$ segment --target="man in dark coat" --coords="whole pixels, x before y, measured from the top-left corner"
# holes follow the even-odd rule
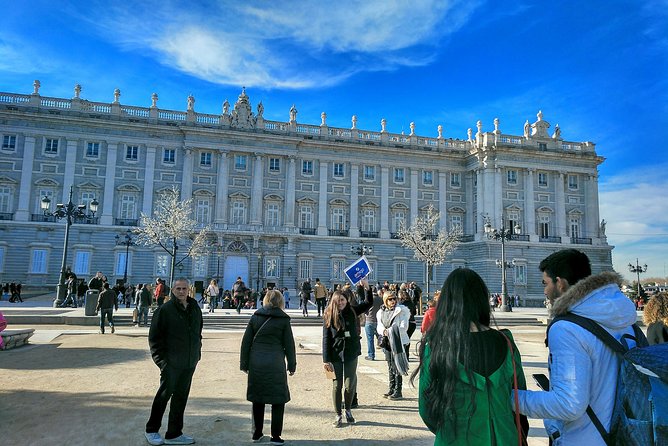
[[[113,309],[118,310],[117,294],[109,288],[109,284],[105,282],[103,286],[103,291],[99,295],[96,307],[96,311],[100,311],[100,333],[104,334],[105,332],[104,326],[105,316],[108,321],[111,328],[112,335],[115,331],[113,316]]]
[[[242,341],[240,357],[240,369],[249,374],[248,378],[247,399],[253,403],[253,423],[254,429],[252,440],[256,442],[263,438],[263,427],[265,404],[272,404],[272,421],[271,426],[272,444],[282,444],[281,434],[283,425],[283,417],[285,405],[290,399],[286,370],[293,376],[296,369],[296,353],[289,317],[284,311],[284,298],[278,290],[268,290],[264,300],[264,305],[254,313],[249,322]]]
[[[190,390],[192,378],[197,364],[201,357],[202,334],[203,322],[201,310],[195,300],[187,295],[191,284],[187,279],[181,278],[175,281],[172,292],[175,298],[166,302],[155,311],[151,323],[148,340],[153,360],[160,369],[160,385],[153,402],[150,417],[146,425],[146,438],[150,445],[162,445],[163,440],[158,431],[168,402],[171,399],[168,427],[163,444],[191,444],[196,441],[191,437],[182,433],[184,412]]]
[[[303,317],[308,317],[308,304],[310,301],[310,296],[313,290],[309,278],[301,285],[300,298],[302,303],[302,307]]]

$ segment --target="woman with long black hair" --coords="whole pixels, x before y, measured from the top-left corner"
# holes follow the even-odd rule
[[[420,347],[420,367],[411,375],[411,383],[419,372],[419,412],[426,425],[436,436],[434,445],[517,445],[529,427],[525,417],[522,423],[523,431],[518,434],[517,421],[511,403],[514,381],[521,390],[526,388],[520,355],[508,330],[497,330],[489,328],[491,318],[488,289],[478,274],[471,269],[461,268],[453,271],[446,280],[443,286],[435,318]]]
[[[348,424],[356,423],[351,411],[352,400],[356,392],[357,379],[356,374],[358,358],[361,354],[359,315],[365,313],[373,304],[373,295],[367,280],[363,278],[358,287],[358,295],[364,295],[364,301],[358,305],[351,307],[351,301],[355,298],[351,290],[335,290],[324,312],[323,321],[323,339],[322,349],[324,369],[335,374],[332,389],[332,398],[336,414],[334,426],[339,427],[343,426],[342,407],[344,402],[346,420]],[[344,394],[342,399],[342,388]]]

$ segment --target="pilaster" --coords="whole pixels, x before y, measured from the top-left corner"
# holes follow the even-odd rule
[[[263,167],[263,155],[260,153],[255,153],[253,179],[252,183],[251,204],[251,212],[250,225],[262,225],[263,184],[263,176],[264,172]]]
[[[66,147],[66,154],[63,185],[63,194],[62,203],[67,203],[69,199],[69,191],[74,182],[77,152],[77,148],[78,140],[68,140]],[[79,201],[75,198],[75,204]]]
[[[154,189],[154,185],[156,180],[155,175],[156,154],[157,148],[154,146],[146,146],[146,155],[144,175],[144,182],[142,206],[142,212],[147,215],[152,215]]]
[[[115,178],[117,158],[117,143],[107,143],[107,159],[105,171],[104,195],[102,201],[102,214],[100,220],[100,224],[105,225],[113,225],[113,212],[115,185]]]
[[[182,173],[181,196],[181,200],[189,200],[192,196],[193,172],[193,147],[184,147],[184,157]]]
[[[30,217],[29,202],[33,184],[32,178],[33,172],[35,145],[35,138],[31,136],[26,136],[24,140],[24,147],[22,163],[21,175],[18,205],[14,218],[17,221],[29,221]]]
[[[319,164],[319,187],[318,220],[317,234],[320,236],[324,236],[328,235],[327,224],[327,189],[328,167],[328,163],[320,161]]]
[[[381,167],[381,195],[380,218],[381,227],[380,228],[380,238],[390,238],[389,223],[389,167]]]
[[[358,221],[359,213],[359,183],[358,185],[359,177],[359,165],[355,164],[351,164],[350,183],[350,221],[349,236],[355,238],[359,237],[360,233]]]
[[[285,223],[286,227],[295,227],[295,198],[296,176],[295,156],[291,155],[288,158],[288,163],[286,183],[285,213]]]

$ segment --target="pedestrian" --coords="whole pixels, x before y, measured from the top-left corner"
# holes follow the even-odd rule
[[[151,303],[152,298],[149,289],[149,283],[145,284],[139,284],[138,289],[136,293],[135,306],[137,307],[138,313],[137,322],[138,326],[148,326],[148,314]]]
[[[163,305],[165,300],[166,292],[165,285],[164,281],[160,278],[156,278],[156,285],[154,291],[154,299],[157,303],[158,308],[159,307]]]
[[[490,329],[491,313],[488,301],[489,292],[485,284],[478,274],[471,269],[459,268],[450,273],[443,286],[434,321],[420,346],[420,367],[411,375],[411,384],[419,373],[419,413],[429,430],[436,435],[434,445],[518,445],[519,435],[524,435],[524,428],[528,433],[528,422],[524,421],[521,430],[517,426],[510,401],[516,376],[519,387],[526,388],[520,355],[509,331]]]
[[[437,290],[434,294],[433,298],[426,303],[428,308],[423,317],[421,325],[421,330],[423,337],[432,324],[434,318],[436,314],[436,310],[440,296],[441,291]]]
[[[97,271],[95,275],[89,280],[88,285],[88,289],[93,290],[97,290],[100,294],[103,290],[103,285],[106,281],[103,279],[103,275],[101,271]]]
[[[67,307],[71,304],[75,308],[77,308],[77,286],[75,277],[71,274],[68,275],[65,283],[66,287],[67,293],[65,301],[60,305],[63,307]]]
[[[0,300],[5,299],[9,301],[10,297],[9,291],[10,287],[10,285],[9,283],[5,283],[2,288],[2,299],[0,299]]]
[[[543,418],[548,435],[555,446],[568,445],[606,446],[606,442],[592,419],[596,418],[602,427],[610,426],[615,400],[616,386],[621,357],[586,329],[566,320],[554,322],[549,330],[548,349],[549,391],[519,391],[520,412],[532,418]],[[550,314],[552,318],[570,313],[593,320],[619,341],[625,334],[633,338],[628,340],[631,348],[635,346],[633,324],[637,321],[637,315],[634,304],[619,290],[623,278],[615,272],[605,272],[592,276],[590,261],[586,254],[574,249],[565,249],[554,253],[540,262],[539,269],[543,274],[544,294],[552,305]]]
[[[100,315],[100,334],[105,334],[105,316],[108,321],[112,335],[115,331],[113,316],[113,309],[118,310],[118,302],[116,294],[113,290],[111,290],[108,283],[104,281],[103,290],[99,295],[96,307],[96,311],[99,311]]]
[[[410,314],[408,326],[406,331],[409,339],[409,343],[406,349],[406,356],[409,361],[410,355],[410,340],[417,327],[415,317],[417,313],[416,307],[405,290],[400,290],[398,294],[399,302],[402,306],[403,305],[409,309]]]
[[[321,283],[319,278],[316,278],[316,282],[314,288],[314,296],[316,303],[319,318],[324,312],[324,310],[326,305],[327,291],[326,287]]]
[[[377,328],[377,313],[383,303],[382,298],[382,289],[379,289],[378,292],[373,292],[373,306],[365,313],[365,332],[367,340],[367,355],[364,360],[375,361],[375,342],[378,337]]]
[[[284,287],[283,290],[283,295],[285,303],[285,308],[288,309],[289,309],[290,296],[289,291],[287,287]]]
[[[403,377],[408,371],[408,360],[406,354],[410,341],[407,332],[410,316],[410,312],[408,308],[398,303],[396,291],[385,291],[383,295],[383,303],[376,316],[378,322],[377,331],[381,338],[381,342],[388,368],[389,389],[383,396],[393,400],[402,398],[402,387]]]
[[[647,327],[647,338],[650,345],[668,342],[668,293],[661,292],[650,299],[644,308],[643,319],[644,323]]]
[[[216,279],[212,279],[209,285],[206,290],[208,297],[209,313],[213,313],[217,305],[218,296],[220,290]]]
[[[194,437],[182,433],[184,413],[190,391],[192,379],[197,364],[201,357],[203,318],[201,310],[195,299],[188,295],[190,284],[186,278],[178,278],[173,285],[173,298],[166,302],[154,312],[148,337],[152,358],[160,370],[160,385],[153,401],[150,416],[145,428],[145,436],[149,444],[154,445],[168,444],[175,445],[194,444]],[[166,407],[171,398],[167,432],[163,441],[159,432]]]
[[[241,308],[243,307],[247,290],[245,284],[239,275],[236,280],[232,288],[232,294],[236,302],[236,309],[237,313],[241,313]]]
[[[300,291],[301,309],[302,308],[303,317],[308,317],[308,304],[310,301],[310,296],[312,292],[312,287],[310,282],[310,278],[303,282]]]
[[[264,297],[262,306],[251,316],[243,337],[240,355],[240,369],[248,374],[247,389],[247,400],[252,402],[252,415],[253,425],[252,442],[262,441],[265,409],[266,404],[271,404],[271,437],[270,441],[272,445],[281,445],[285,442],[281,439],[285,404],[290,401],[287,373],[291,376],[296,372],[296,354],[294,340],[289,317],[284,311],[284,299],[279,290],[269,290]]]
[[[342,417],[342,405],[345,401],[345,414],[347,423],[351,424],[356,423],[351,411],[352,402],[356,392],[357,378],[356,374],[358,358],[361,354],[360,332],[358,316],[369,310],[373,304],[373,298],[372,291],[366,278],[360,281],[357,291],[359,296],[364,298],[363,302],[356,306],[351,306],[351,301],[356,298],[351,291],[338,290],[334,292],[325,310],[323,318],[323,330],[322,353],[325,372],[334,372],[335,376],[332,385],[332,398],[336,415],[334,426],[339,427],[343,426]],[[341,393],[343,389],[343,399]]]

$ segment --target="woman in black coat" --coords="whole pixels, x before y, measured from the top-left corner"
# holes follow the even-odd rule
[[[353,424],[355,420],[351,412],[352,399],[356,393],[356,372],[358,358],[361,354],[359,320],[358,315],[366,313],[373,304],[373,295],[367,280],[363,278],[358,289],[358,294],[363,294],[365,300],[357,306],[351,306],[350,301],[354,299],[353,292],[335,290],[324,312],[323,335],[323,342],[322,346],[324,369],[329,372],[334,372],[335,377],[333,381],[332,394],[333,403],[337,414],[334,423],[335,428],[343,425],[341,409],[343,399],[345,403],[346,422]],[[340,394],[345,386],[344,399]]]
[[[278,290],[270,290],[264,297],[263,306],[254,313],[249,322],[242,340],[240,359],[240,369],[248,375],[247,400],[252,402],[253,420],[253,441],[258,442],[264,437],[263,432],[265,405],[270,403],[272,407],[271,436],[271,444],[283,444],[281,437],[285,405],[290,399],[286,369],[292,377],[296,368],[296,353],[289,317],[284,311],[284,298]]]

